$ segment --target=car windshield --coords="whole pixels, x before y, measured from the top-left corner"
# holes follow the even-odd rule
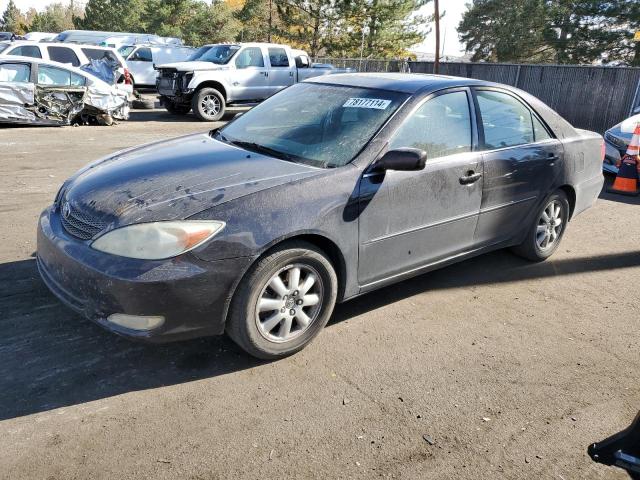
[[[217,45],[215,46],[209,47],[207,51],[200,56],[195,58],[199,61],[206,61],[221,65],[228,63],[231,58],[236,54],[240,47],[236,45]]]
[[[197,60],[208,51],[208,50],[212,48],[211,46],[204,46],[199,48],[194,52],[187,58],[187,61],[193,61]]]
[[[219,131],[217,138],[243,148],[267,154],[282,159],[324,168],[334,168],[348,164],[366,145],[408,96],[401,93],[383,90],[310,83],[300,83],[282,91],[241,116]]]
[[[126,59],[132,52],[135,48],[135,46],[130,45],[126,45],[119,48],[118,51],[122,57]]]

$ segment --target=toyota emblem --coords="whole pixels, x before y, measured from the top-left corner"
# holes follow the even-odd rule
[[[70,215],[71,210],[70,206],[68,202],[67,202],[63,204],[62,211],[63,218],[68,219]]]

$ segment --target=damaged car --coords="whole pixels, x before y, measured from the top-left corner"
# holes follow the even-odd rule
[[[49,61],[17,56],[0,60],[0,123],[52,125],[89,124],[97,123],[110,125],[115,120],[127,120],[129,115],[128,95],[118,89],[115,85],[107,83],[88,71]],[[93,65],[97,70],[100,66]]]

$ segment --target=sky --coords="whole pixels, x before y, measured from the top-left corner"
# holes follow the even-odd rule
[[[444,17],[441,22],[441,45],[445,55],[460,55],[464,53],[464,49],[459,42],[457,32],[457,26],[462,18],[462,14],[466,9],[465,4],[470,0],[440,0],[440,10],[446,12]],[[41,10],[48,4],[55,0],[14,0],[19,9],[25,11],[32,7]],[[435,50],[435,32],[433,27],[431,32],[427,37],[424,43],[414,48],[413,50],[432,54]],[[430,2],[421,13],[428,15],[433,14],[433,2]],[[8,0],[0,0],[0,12],[5,10]],[[77,0],[78,3],[86,3],[86,0]]]

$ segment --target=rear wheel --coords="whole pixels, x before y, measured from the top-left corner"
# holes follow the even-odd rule
[[[519,255],[532,261],[542,261],[548,258],[555,252],[559,245],[565,230],[566,225],[568,221],[570,208],[567,196],[562,190],[558,190],[551,195],[545,202],[535,217],[533,224],[527,234],[523,243],[513,248],[514,252]]]
[[[314,246],[305,242],[293,242],[280,246],[253,266],[242,281],[233,299],[227,323],[227,333],[240,347],[253,356],[264,359],[277,359],[295,353],[310,343],[326,324],[332,314],[337,294],[337,278],[334,268],[324,254]]]
[[[203,88],[195,93],[192,99],[192,108],[195,115],[202,121],[217,121],[221,119],[225,112],[225,102],[224,98],[220,92],[213,88]]]

